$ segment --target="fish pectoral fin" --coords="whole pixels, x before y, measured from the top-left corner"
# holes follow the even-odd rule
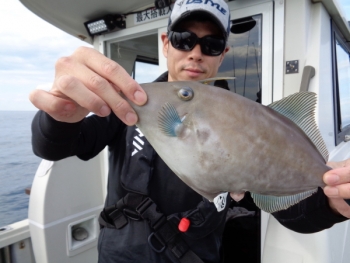
[[[251,195],[253,199],[255,204],[262,210],[269,213],[277,212],[278,211],[287,209],[292,206],[309,197],[313,194],[317,192],[318,188],[311,190],[293,195],[289,196],[273,196],[257,194],[251,192]]]
[[[176,108],[171,104],[169,103],[165,103],[161,110],[160,110],[158,118],[158,124],[161,131],[166,135],[172,137],[178,137],[183,125],[182,124],[182,123],[185,118],[184,116],[181,120],[177,112]]]

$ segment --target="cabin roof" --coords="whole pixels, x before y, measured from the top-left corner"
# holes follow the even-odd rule
[[[154,0],[71,0],[20,0],[24,6],[37,15],[51,24],[64,31],[91,44],[93,40],[89,35],[86,30],[84,23],[90,20],[109,14],[125,14],[134,11],[142,10],[146,7],[154,6]],[[310,0],[314,3],[321,2],[325,7],[332,18],[338,26],[348,41],[350,41],[350,26],[343,13],[340,6],[336,0]]]
[[[92,39],[87,32],[84,23],[87,21],[109,14],[125,14],[132,11],[139,10],[149,5],[154,5],[154,0],[125,0],[121,1],[115,0],[61,0],[20,0],[20,2],[35,14],[51,24],[64,31],[89,43],[92,43]]]

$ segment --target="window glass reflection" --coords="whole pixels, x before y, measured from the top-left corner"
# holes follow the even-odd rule
[[[228,40],[228,46],[230,46],[230,50],[226,55],[224,61],[219,69],[218,76],[237,77],[233,80],[228,80],[228,86],[230,90],[255,101],[261,102],[261,71],[262,47],[261,43],[262,27],[262,14],[246,18],[231,21],[233,25],[241,25],[243,30],[250,27],[252,18],[256,23],[248,32],[239,33],[239,28],[236,27],[235,33],[230,33],[230,36]]]
[[[159,65],[148,63],[147,62],[135,61],[134,71],[132,73],[132,77],[139,83],[145,83],[154,82],[159,76]]]
[[[340,109],[341,118],[340,129],[342,129],[350,124],[350,67],[349,52],[346,51],[338,41],[336,41],[336,51],[337,67],[338,89]]]

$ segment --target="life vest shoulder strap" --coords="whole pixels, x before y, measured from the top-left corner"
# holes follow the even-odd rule
[[[151,248],[157,253],[162,253],[167,249],[171,251],[181,263],[204,263],[194,252],[192,252],[189,248],[188,244],[181,238],[180,233],[176,225],[166,219],[168,218],[157,209],[157,205],[147,196],[134,193],[129,193],[114,205],[104,208],[100,215],[99,220],[100,226],[101,228],[105,227],[109,228],[120,229],[126,226],[129,220],[146,220],[149,224],[152,231],[148,238],[148,242]]]

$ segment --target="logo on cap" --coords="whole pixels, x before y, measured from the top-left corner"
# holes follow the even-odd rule
[[[203,5],[211,4],[211,7],[216,7],[216,9],[224,15],[226,15],[227,11],[226,9],[220,6],[220,4],[213,2],[215,1],[209,0],[187,0],[186,3],[186,5],[193,4],[205,4]],[[180,1],[180,6],[182,6],[183,2],[184,1]]]
[[[180,1],[177,1],[177,5],[181,7],[184,1],[184,0]]]

